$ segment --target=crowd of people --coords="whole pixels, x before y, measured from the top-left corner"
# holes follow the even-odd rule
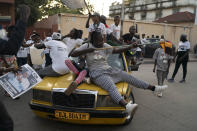
[[[89,36],[86,40],[82,39],[83,31],[79,29],[72,29],[69,34],[63,36],[58,32],[53,32],[52,35],[48,35],[44,40],[41,40],[40,35],[34,31],[29,40],[25,41],[24,39],[27,20],[29,16],[29,8],[26,6],[21,6],[20,19],[16,25],[17,26],[11,26],[7,29],[8,35],[4,38],[0,38],[0,71],[1,75],[11,71],[17,72],[19,67],[27,63],[33,67],[34,66],[31,60],[30,47],[34,47],[38,49],[44,49],[43,53],[39,55],[45,55],[45,64],[37,72],[43,79],[45,76],[56,77],[64,75],[71,71],[76,74],[76,78],[69,86],[65,93],[66,95],[70,95],[75,88],[88,76],[92,82],[108,92],[112,99],[118,104],[126,108],[126,112],[135,112],[138,105],[135,103],[128,103],[121,95],[117,89],[115,84],[119,82],[126,82],[138,88],[150,90],[162,96],[162,91],[168,87],[163,83],[170,66],[172,44],[161,40],[161,47],[156,50],[154,55],[155,63],[153,71],[157,70],[158,85],[152,85],[131,75],[124,71],[112,67],[108,64],[107,59],[110,54],[120,53],[125,52],[127,59],[129,65],[135,64],[133,60],[133,49],[135,49],[137,53],[137,58],[140,59],[142,50],[143,50],[142,45],[147,42],[144,33],[141,40],[136,33],[136,27],[132,25],[129,29],[129,33],[120,36],[120,16],[114,16],[114,24],[109,26],[107,25],[105,16],[100,16],[97,12],[89,16],[86,26],[89,32]],[[186,36],[181,36],[181,42],[178,49],[178,57],[174,73],[170,81],[173,82],[179,67],[182,64],[184,68],[184,74],[182,82],[185,81],[189,47],[187,42]],[[0,130],[11,131],[13,130],[13,122],[2,103],[0,101]],[[68,57],[70,56],[79,58],[79,63],[75,63]],[[92,19],[93,24],[89,24],[90,19]],[[118,46],[118,49],[113,47]]]

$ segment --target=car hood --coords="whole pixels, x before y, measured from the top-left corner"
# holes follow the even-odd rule
[[[42,90],[51,91],[52,91],[54,87],[55,88],[67,88],[72,81],[73,81],[75,77],[73,73],[69,73],[65,75],[60,77],[45,77],[42,82],[41,82],[32,89]],[[101,95],[108,95],[108,92],[104,90],[98,86],[95,86],[97,85],[90,83],[92,84],[83,83],[81,84],[77,87],[77,89],[88,90],[94,91],[98,91],[98,94]],[[124,82],[119,82],[121,83],[117,83],[116,86],[120,93],[122,94],[126,94],[127,88],[128,88],[128,84]]]

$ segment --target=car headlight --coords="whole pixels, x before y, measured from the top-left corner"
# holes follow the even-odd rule
[[[33,99],[35,100],[47,102],[51,102],[51,96],[52,98],[51,91],[40,90],[34,89],[33,90]]]

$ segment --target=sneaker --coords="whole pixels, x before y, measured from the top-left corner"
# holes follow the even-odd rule
[[[78,85],[77,82],[73,81],[68,87],[64,93],[68,96],[76,89]]]
[[[158,97],[162,97],[162,92],[161,92],[157,94]]]
[[[167,82],[173,83],[174,81],[174,79],[172,78],[167,80],[169,81]]]
[[[185,83],[185,80],[183,79],[180,81],[178,82],[182,83]]]
[[[156,87],[155,85],[155,89],[154,93],[160,93],[168,88],[168,86],[166,85],[161,86],[157,85]]]
[[[134,115],[137,109],[138,105],[139,104],[134,104],[128,103],[126,106],[126,111],[127,113],[131,113],[131,115]]]

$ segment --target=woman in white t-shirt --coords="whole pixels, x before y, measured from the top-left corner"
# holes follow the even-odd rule
[[[88,38],[90,41],[91,37],[90,39],[92,32],[96,31],[101,33],[103,35],[105,43],[106,41],[106,34],[107,36],[106,28],[104,24],[100,22],[100,14],[95,12],[91,17],[92,18],[93,24],[90,25],[88,29],[89,34]]]
[[[189,58],[190,43],[187,39],[187,36],[183,34],[182,34],[180,38],[179,46],[178,47],[177,56],[175,68],[171,79],[169,79],[169,82],[174,82],[174,79],[177,73],[180,66],[181,64],[183,68],[183,77],[181,81],[180,82],[180,83],[184,83],[185,81],[185,80],[187,73],[187,65]]]

